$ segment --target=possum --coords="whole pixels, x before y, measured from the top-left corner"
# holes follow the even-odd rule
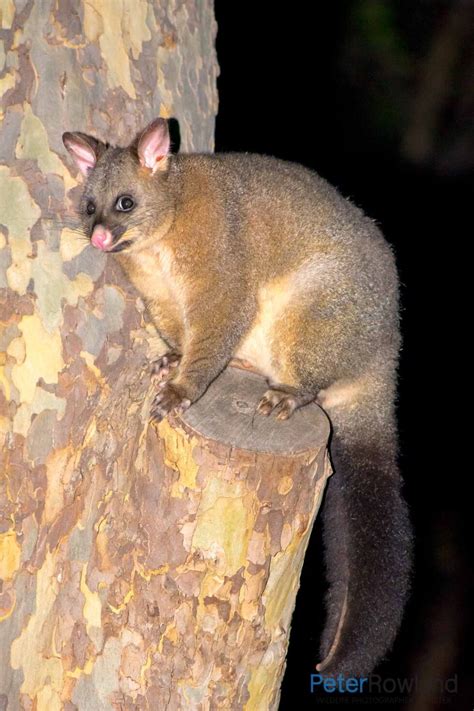
[[[147,126],[127,148],[113,147],[81,132],[63,134],[63,142],[86,178],[79,208],[85,230],[95,248],[113,255],[140,294],[169,351],[155,365],[159,383],[150,416],[158,421],[169,413],[182,411],[196,401],[233,358],[244,360],[267,379],[268,387],[257,408],[260,415],[288,419],[296,409],[316,400],[325,411],[332,425],[330,452],[334,470],[327,489],[323,510],[325,554],[328,581],[327,620],[322,636],[318,671],[327,675],[363,676],[369,674],[392,646],[399,628],[409,589],[412,554],[412,533],[397,463],[396,374],[399,346],[398,279],[393,252],[375,223],[317,174],[299,165],[265,156],[246,154],[171,154],[168,122],[160,117]]]

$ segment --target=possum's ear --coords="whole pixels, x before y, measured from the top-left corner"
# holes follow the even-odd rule
[[[165,171],[168,166],[168,160],[170,152],[170,139],[168,123],[165,119],[158,118],[148,125],[146,129],[140,134],[135,144],[138,157],[142,166],[150,170],[153,174],[158,171]]]
[[[72,133],[67,132],[63,134],[62,139],[65,146],[74,159],[80,170],[86,176],[94,168],[99,157],[106,147],[104,144],[92,137],[79,132]]]

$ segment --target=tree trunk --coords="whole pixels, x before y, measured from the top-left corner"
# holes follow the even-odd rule
[[[188,2],[137,0],[41,0],[0,0],[0,89],[2,120],[0,131],[0,400],[1,487],[0,506],[0,709],[56,710],[275,708],[284,664],[288,630],[306,544],[328,470],[324,446],[328,426],[316,406],[307,408],[288,424],[253,416],[254,402],[262,386],[253,374],[226,373],[182,419],[163,422],[157,429],[148,425],[148,410],[153,393],[148,364],[156,349],[156,334],[143,313],[143,305],[111,259],[89,247],[75,229],[74,206],[79,190],[60,140],[64,130],[81,130],[120,145],[157,115],[178,117],[183,150],[212,150],[216,107],[214,31],[211,0]],[[229,395],[216,407],[215,392]]]

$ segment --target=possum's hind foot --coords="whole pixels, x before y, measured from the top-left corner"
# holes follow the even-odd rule
[[[295,410],[314,400],[314,395],[306,393],[299,392],[291,388],[285,388],[285,385],[271,388],[265,392],[257,407],[257,413],[267,416],[272,413],[280,420],[285,420],[291,417]]]

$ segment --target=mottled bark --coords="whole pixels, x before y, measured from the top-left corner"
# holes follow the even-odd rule
[[[140,0],[0,0],[0,468],[0,709],[48,710],[243,708],[261,710],[275,706],[284,665],[287,636],[302,560],[328,468],[325,450],[327,423],[314,405],[286,425],[253,417],[254,402],[244,408],[242,397],[231,397],[223,431],[209,420],[214,389],[181,420],[165,421],[156,429],[148,423],[148,411],[153,392],[148,365],[157,340],[136,293],[124,280],[112,259],[92,249],[74,228],[74,205],[80,190],[61,142],[62,131],[78,129],[120,145],[156,115],[175,116],[180,122],[182,150],[212,150],[216,107],[214,33],[212,1]],[[274,449],[283,431],[286,426],[299,451]],[[254,400],[261,388],[250,374],[231,377],[252,386]],[[260,448],[241,437],[257,431]],[[225,426],[235,432],[234,443],[224,437]]]
[[[90,248],[74,230],[73,208],[79,190],[60,137],[65,130],[80,129],[126,145],[132,134],[157,115],[179,118],[183,150],[212,150],[216,101],[215,25],[211,0],[193,2],[134,0],[0,0],[0,442],[1,446],[0,539],[0,707],[45,709],[74,708],[68,703],[82,678],[104,677],[96,708],[111,708],[107,699],[118,647],[99,623],[104,593],[120,602],[120,578],[96,581],[92,572],[91,551],[98,555],[107,530],[107,516],[95,531],[90,509],[122,487],[124,492],[131,485],[126,468],[119,467],[118,459],[138,446],[132,437],[143,424],[143,401],[149,382],[147,359],[147,329],[139,301],[112,263]],[[109,412],[109,423],[99,416],[104,407]],[[90,460],[86,453],[89,445],[97,452]]]

